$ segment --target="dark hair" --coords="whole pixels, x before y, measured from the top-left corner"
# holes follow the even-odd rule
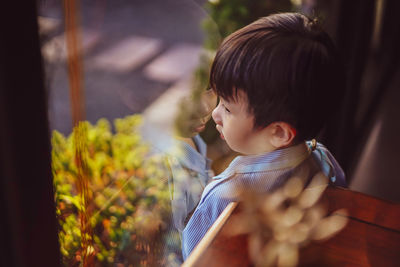
[[[297,141],[314,138],[322,128],[326,120],[333,113],[342,93],[343,86],[334,45],[327,33],[322,30],[317,21],[298,13],[281,13],[262,18],[228,36],[223,42],[218,50],[211,68],[210,79],[210,87],[220,96],[228,100],[234,99],[237,94],[237,90],[242,90],[247,94],[249,105],[249,111],[255,116],[254,127],[267,127],[271,122],[285,121],[297,129]]]

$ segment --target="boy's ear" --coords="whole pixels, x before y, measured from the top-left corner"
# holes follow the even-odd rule
[[[296,136],[296,130],[289,124],[285,122],[274,122],[269,125],[270,134],[271,138],[270,141],[272,146],[273,146],[277,149],[281,148],[286,147],[292,144],[293,141]]]

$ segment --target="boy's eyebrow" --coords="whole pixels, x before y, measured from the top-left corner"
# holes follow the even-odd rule
[[[219,95],[219,99],[226,103],[230,103],[230,101],[220,96]]]
[[[223,100],[225,102],[231,104],[237,103],[238,101],[238,99],[234,97],[228,98],[229,99],[225,98],[224,98],[221,96],[218,97]]]

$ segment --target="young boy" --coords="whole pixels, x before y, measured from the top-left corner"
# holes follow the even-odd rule
[[[311,177],[321,170],[333,181],[345,185],[343,172],[328,150],[313,140],[312,144],[305,141],[316,137],[327,119],[335,110],[340,101],[342,86],[334,46],[328,35],[318,27],[317,22],[297,13],[283,13],[262,18],[228,36],[218,50],[211,69],[210,80],[211,88],[218,94],[220,101],[212,114],[216,127],[231,149],[245,155],[235,158],[224,172],[214,178],[206,187],[196,209],[183,232],[182,250],[184,259],[188,256],[210,227],[229,203],[237,200],[232,193],[235,187],[243,186],[261,192],[268,192],[284,184],[289,177],[302,174]]]

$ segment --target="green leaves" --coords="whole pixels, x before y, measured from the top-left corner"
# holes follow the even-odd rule
[[[71,196],[62,194],[58,194],[58,201],[67,203],[68,204],[73,204],[78,210],[82,210],[84,208],[81,205],[80,201],[78,196]]]
[[[210,13],[211,18],[216,24],[219,29],[220,35],[224,38],[233,32],[247,25],[261,17],[271,15],[269,14],[280,12],[288,12],[292,10],[292,2],[289,0],[254,0],[250,1],[246,0],[221,0],[217,1],[209,1],[206,6]],[[207,32],[211,38],[215,34],[214,30],[209,31],[210,29],[209,22],[206,27]],[[218,47],[214,47],[215,50]]]
[[[161,250],[148,256],[137,252],[136,247],[147,247],[156,240],[163,241],[162,235],[170,214],[168,185],[162,181],[168,175],[162,159],[149,156],[149,146],[143,142],[138,130],[142,120],[138,114],[121,119],[117,119],[114,123],[115,133],[112,132],[111,125],[106,119],[100,119],[94,126],[88,122],[82,124],[88,136],[80,136],[82,144],[85,144],[84,154],[89,174],[89,191],[92,196],[88,208],[92,217],[88,220],[92,227],[94,234],[90,250],[95,253],[95,260],[102,266],[114,266],[115,263],[127,261],[129,255],[142,255],[129,258],[129,262],[136,266],[143,260],[151,262],[148,257],[160,257]],[[52,169],[54,178],[55,198],[60,226],[59,238],[64,265],[71,266],[81,263],[81,256],[83,252],[81,246],[81,225],[79,211],[85,211],[77,189],[77,169],[74,157],[75,150],[72,134],[67,137],[54,130],[52,137]]]

